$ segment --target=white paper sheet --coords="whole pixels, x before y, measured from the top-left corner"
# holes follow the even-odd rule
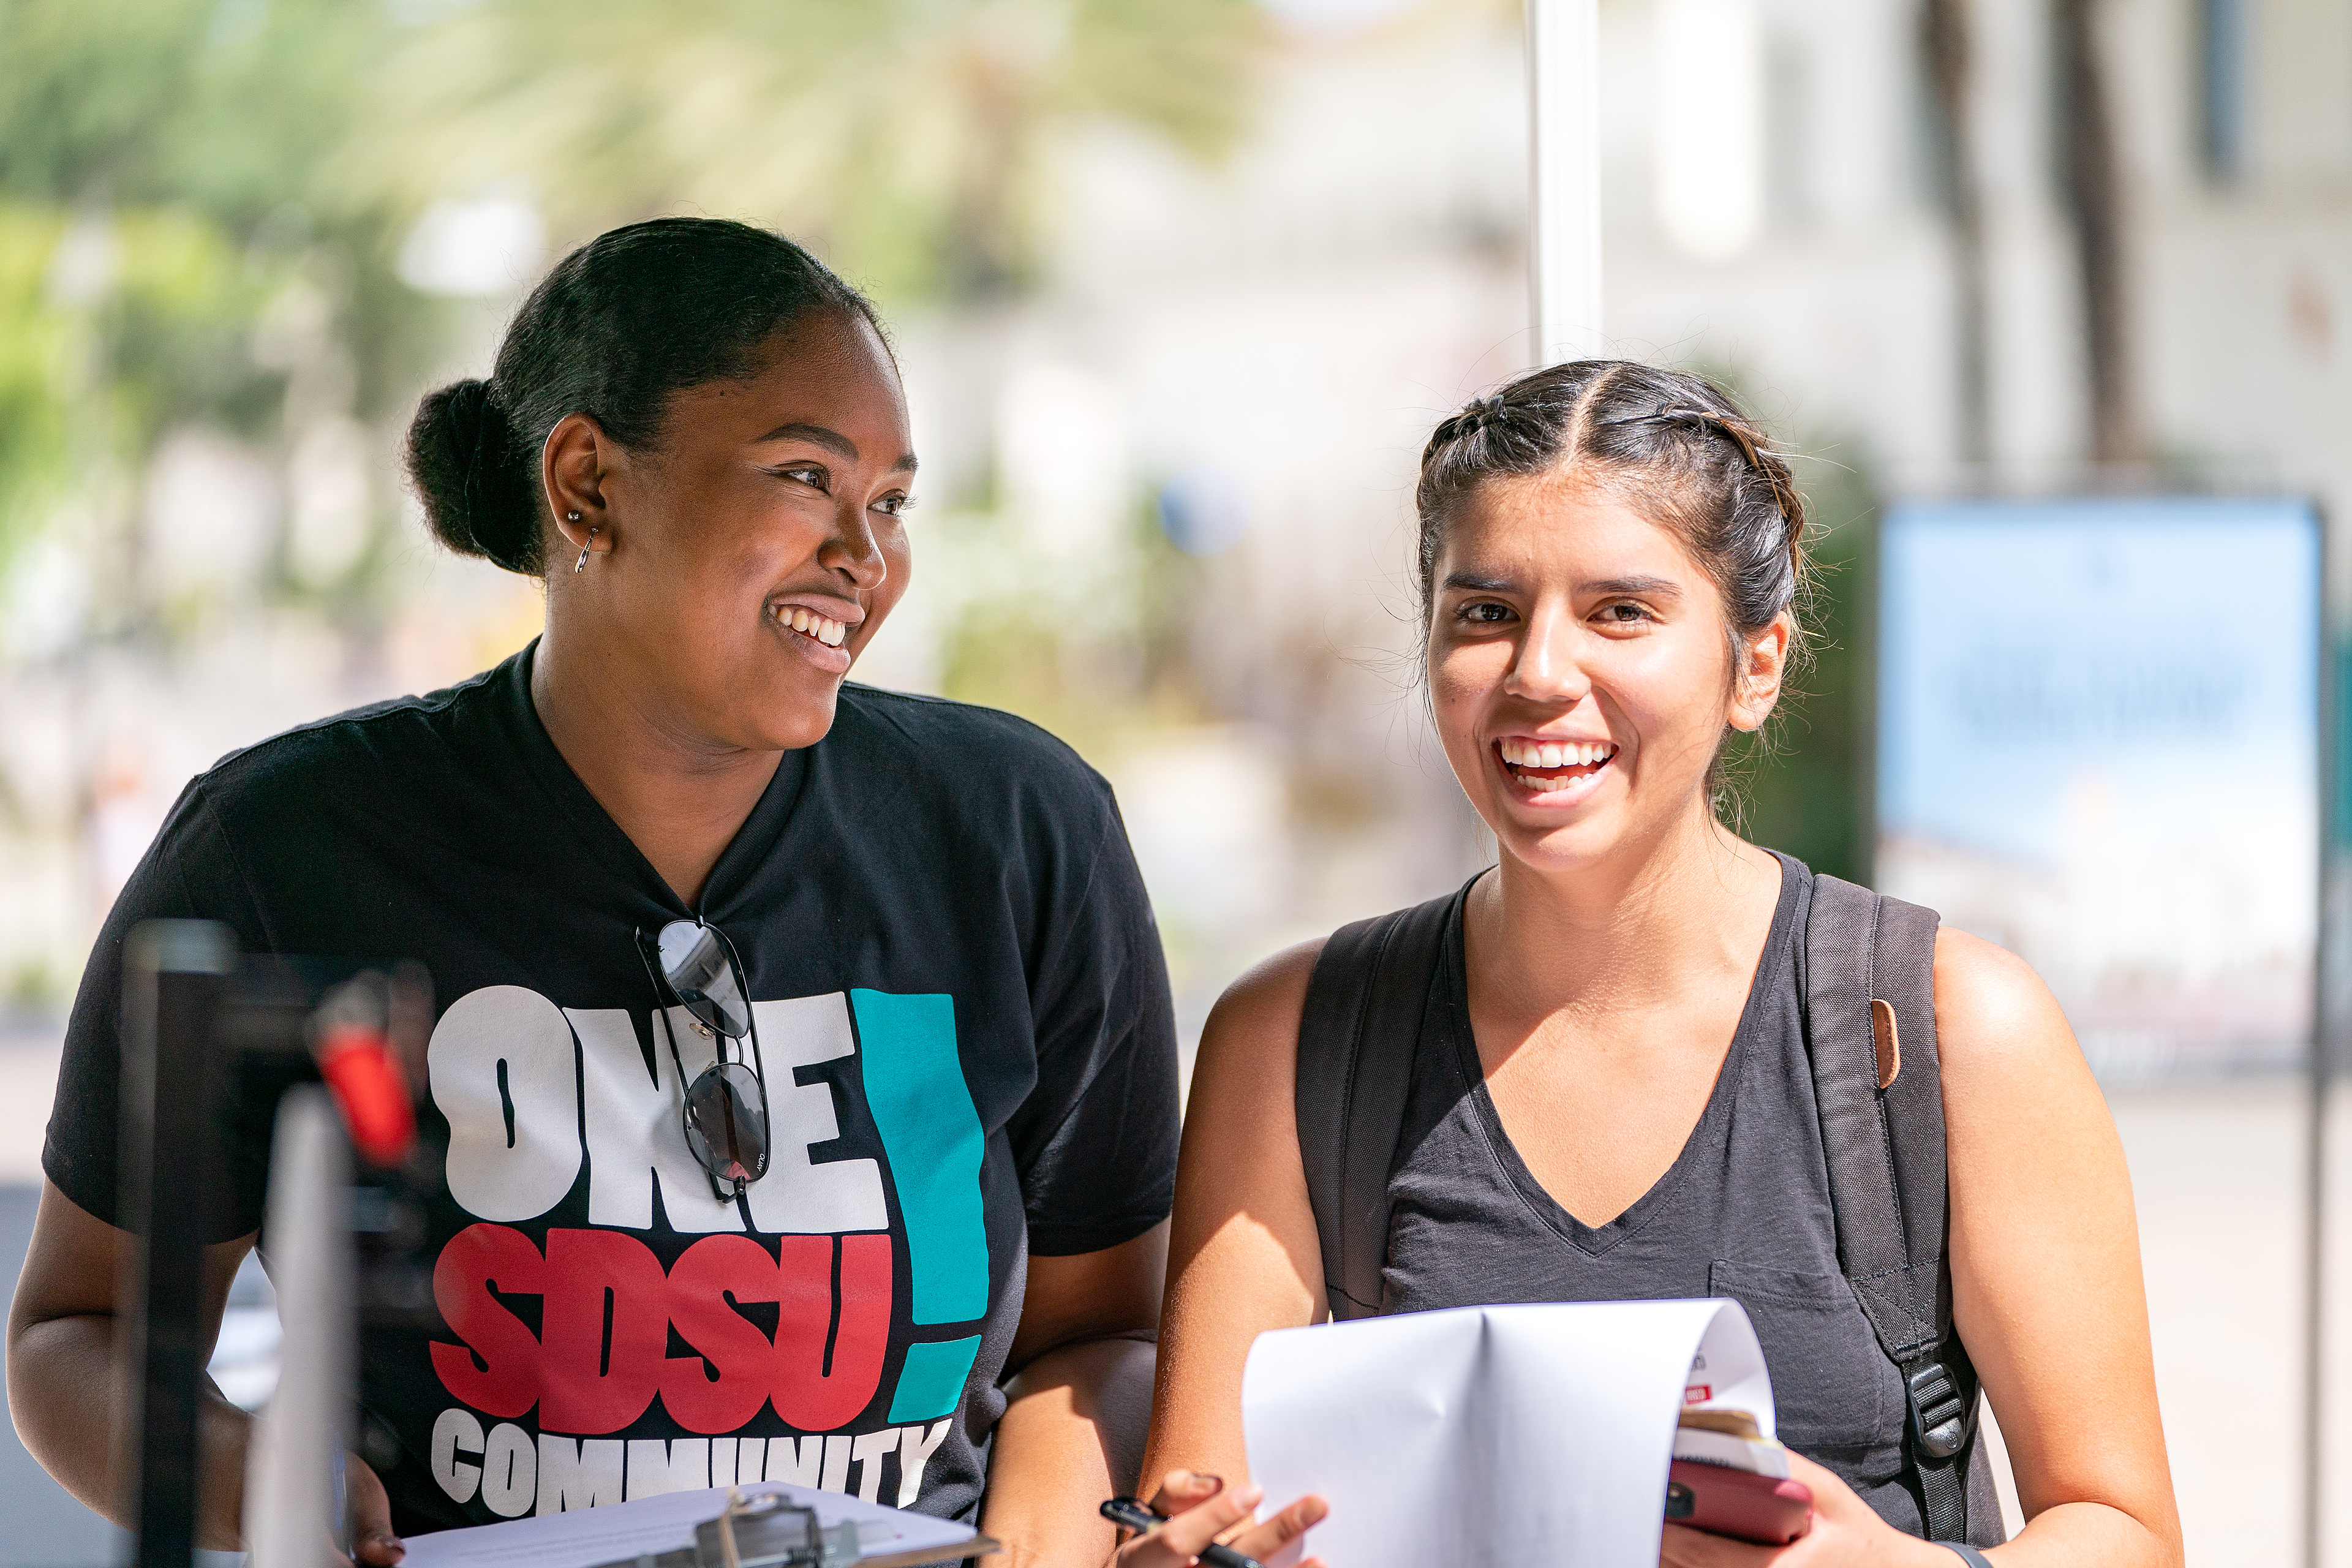
[[[1774,1435],[1774,1409],[1765,1360],[1742,1307],[1728,1300],[1484,1307],[1394,1316],[1261,1334],[1249,1353],[1243,1404],[1250,1473],[1273,1509],[1311,1491],[1328,1500],[1331,1517],[1309,1532],[1304,1549],[1339,1568],[1656,1568],[1675,1421],[1685,1403],[1751,1411],[1765,1436]]]
[[[632,1501],[407,1538],[403,1568],[591,1568],[643,1553],[667,1552],[692,1544],[694,1527],[717,1516],[726,1504],[728,1488],[662,1494]],[[858,1523],[861,1555],[871,1557],[934,1551],[936,1559],[960,1557],[975,1539],[975,1531],[966,1525],[866,1503],[860,1499],[781,1483],[747,1484],[740,1489],[746,1496],[774,1492],[817,1510],[821,1524],[828,1529],[847,1518]]]

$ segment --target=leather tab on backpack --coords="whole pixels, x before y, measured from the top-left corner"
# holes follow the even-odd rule
[[[1899,1075],[1901,1065],[1900,1044],[1896,1016],[1891,1003],[1874,996],[1870,1003],[1873,1036],[1875,1051],[1877,1087],[1882,1092],[1890,1088]]]

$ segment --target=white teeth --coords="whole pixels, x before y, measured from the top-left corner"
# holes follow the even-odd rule
[[[800,606],[777,605],[770,612],[781,626],[815,640],[827,647],[840,647],[845,642],[848,630],[846,624]]]
[[[1613,758],[1617,748],[1608,742],[1580,742],[1549,743],[1509,738],[1500,741],[1498,748],[1501,759],[1507,765],[1530,770],[1552,771],[1576,767],[1597,767]]]

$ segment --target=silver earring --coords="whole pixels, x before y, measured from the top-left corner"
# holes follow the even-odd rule
[[[583,544],[574,566],[575,573],[583,569],[589,559],[591,552],[588,544]],[[577,510],[572,510],[567,513],[567,521],[576,525],[582,519],[582,514]],[[589,531],[589,543],[593,543],[593,538],[600,530],[596,527],[592,527]]]

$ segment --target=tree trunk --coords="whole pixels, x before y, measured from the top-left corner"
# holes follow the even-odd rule
[[[2056,43],[2063,96],[2064,194],[2077,256],[2086,371],[2092,456],[2104,464],[2137,462],[2144,455],[2129,377],[2119,184],[2103,56],[2099,47],[2097,0],[2054,0]]]
[[[1950,232],[1954,291],[1954,347],[1957,375],[1958,450],[1964,463],[1984,465],[1990,458],[1987,279],[1983,223],[1969,96],[1972,67],[1968,0],[1923,0],[1919,21],[1923,60],[1934,116],[1932,156],[1937,190]]]

